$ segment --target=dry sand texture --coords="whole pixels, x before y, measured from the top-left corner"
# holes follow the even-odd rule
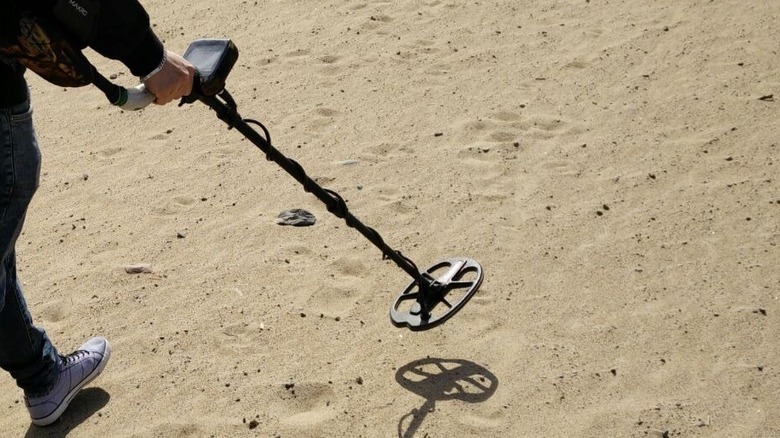
[[[171,49],[182,51],[197,37],[230,37],[242,53],[227,83],[243,115],[265,121],[278,148],[301,163],[311,176],[348,199],[351,211],[423,267],[441,258],[463,255],[479,259],[488,274],[479,293],[457,316],[439,328],[421,334],[394,328],[388,321],[389,304],[410,279],[356,232],[348,228],[236,132],[227,130],[204,105],[157,107],[130,114],[109,107],[95,89],[63,90],[30,78],[44,163],[41,186],[18,246],[20,272],[34,316],[65,352],[94,333],[109,337],[115,352],[105,373],[77,398],[62,420],[46,430],[30,426],[20,394],[8,377],[0,381],[2,436],[135,437],[780,437],[779,328],[780,155],[779,1],[716,0],[358,1],[354,0],[146,1],[157,31]],[[310,228],[284,228],[273,223],[277,212],[302,207],[316,214],[319,222]],[[135,84],[121,65],[90,55],[103,72],[125,85]],[[149,263],[152,274],[126,274],[124,265]]]

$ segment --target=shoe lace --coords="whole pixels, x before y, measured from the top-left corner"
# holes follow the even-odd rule
[[[65,356],[61,355],[60,354],[60,358],[64,366],[69,365],[78,361],[89,354],[89,351],[85,350],[77,350]]]

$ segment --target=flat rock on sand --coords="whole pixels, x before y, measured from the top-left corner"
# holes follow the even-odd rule
[[[316,222],[316,217],[311,213],[303,209],[292,209],[280,212],[275,222],[280,225],[301,226],[313,226]]]

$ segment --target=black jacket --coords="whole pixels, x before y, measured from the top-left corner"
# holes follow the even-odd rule
[[[118,60],[127,66],[133,75],[141,77],[156,69],[163,57],[163,45],[151,29],[148,15],[138,0],[88,0],[99,4],[100,11],[90,26],[91,30],[85,40],[73,42],[77,46],[88,46],[105,57]],[[0,13],[0,44],[10,44],[8,33],[15,32],[19,14],[23,9],[48,17],[54,17],[51,12],[59,0],[5,0]],[[13,60],[0,55],[0,107],[6,107],[23,102],[27,95],[27,86],[23,76],[26,70]],[[60,0],[58,2],[72,5],[74,1]],[[79,0],[74,0],[77,6]]]

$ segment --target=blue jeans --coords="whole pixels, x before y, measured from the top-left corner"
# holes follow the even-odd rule
[[[56,382],[58,368],[60,360],[57,351],[44,331],[34,326],[23,295],[16,271],[15,244],[22,228],[28,206],[38,186],[41,158],[32,122],[32,108],[28,102],[7,108],[0,108],[0,257],[0,346],[0,367],[10,373],[27,395],[38,395],[46,393]]]

